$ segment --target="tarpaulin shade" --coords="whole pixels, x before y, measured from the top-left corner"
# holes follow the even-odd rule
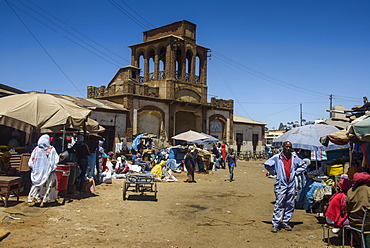
[[[0,124],[24,131],[31,134],[34,131],[53,130],[63,130],[63,128],[80,128],[84,126],[88,115],[90,114],[91,110],[81,107],[70,101],[56,97],[49,94],[32,92],[30,93],[13,95],[0,98]]]
[[[353,121],[349,129],[349,133],[355,135],[358,139],[359,140],[363,142],[370,142],[370,117],[366,116],[365,115],[363,120],[361,117],[360,117],[358,121]]]
[[[324,146],[328,146],[329,142],[331,142],[338,145],[343,145],[347,144],[351,139],[352,142],[352,138],[355,136],[351,134],[348,134],[346,130],[340,130],[338,131],[333,133],[322,137],[321,136],[320,141]]]

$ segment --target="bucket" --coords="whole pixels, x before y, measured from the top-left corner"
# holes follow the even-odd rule
[[[337,176],[342,175],[344,171],[343,168],[343,164],[337,164],[335,165],[328,165],[326,166],[327,170],[327,175],[330,176]]]
[[[62,191],[67,190],[68,183],[68,179],[70,174],[70,166],[67,164],[59,164],[58,166],[57,164],[56,174],[58,182],[58,186],[57,189],[58,191]]]

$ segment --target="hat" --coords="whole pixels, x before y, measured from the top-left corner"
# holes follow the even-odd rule
[[[365,183],[369,181],[370,181],[370,175],[368,173],[364,172],[357,172],[359,173],[355,173],[353,177],[353,181],[357,182],[358,183]]]

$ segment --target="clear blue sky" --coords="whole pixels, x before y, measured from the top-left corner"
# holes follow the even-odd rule
[[[142,32],[178,21],[187,20],[197,25],[197,43],[211,49],[211,58],[208,62],[208,95],[235,101],[235,115],[241,116],[265,123],[270,128],[277,128],[280,122],[299,121],[301,103],[303,108],[303,119],[312,120],[319,118],[328,118],[329,94],[333,94],[333,105],[341,105],[347,108],[362,104],[362,97],[368,95],[370,84],[370,1],[366,0],[291,0],[197,1],[191,0],[184,2],[161,0],[154,1],[114,0],[89,1],[85,0],[31,0],[0,0],[0,83],[26,91],[32,90],[86,97],[86,87],[90,85],[99,86],[108,84],[119,68],[130,64],[130,50],[128,46],[142,42]]]

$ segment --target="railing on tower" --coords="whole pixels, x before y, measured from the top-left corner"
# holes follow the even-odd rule
[[[180,71],[176,71],[175,75],[175,79],[178,80],[181,78],[181,72]]]
[[[149,81],[153,81],[155,78],[154,72],[150,72],[152,73],[149,73]]]
[[[187,73],[185,75],[185,82],[189,82],[190,80],[190,75],[191,74]]]
[[[166,74],[165,76],[165,71],[159,71],[159,80],[164,79],[165,79],[165,78]]]

